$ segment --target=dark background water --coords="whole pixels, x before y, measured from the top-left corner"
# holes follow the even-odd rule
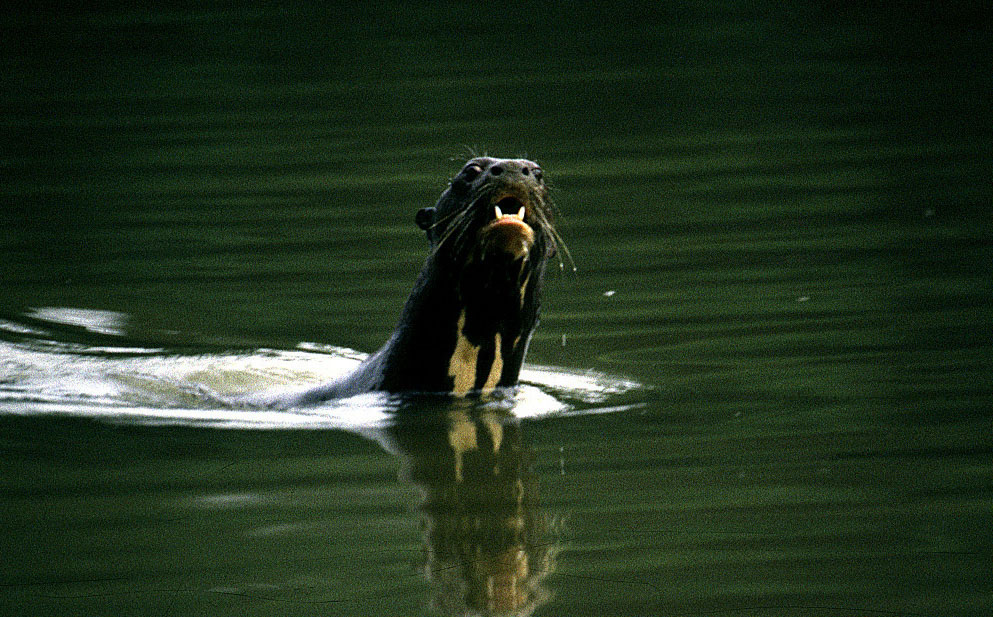
[[[372,352],[387,338],[427,249],[412,214],[434,200],[471,151],[537,159],[555,187],[560,229],[578,268],[550,275],[531,362],[628,376],[648,387],[610,402],[634,406],[624,412],[524,421],[511,444],[527,503],[520,520],[543,519],[543,599],[536,614],[699,615],[985,615],[990,611],[993,507],[991,154],[991,33],[980,3],[669,3],[646,7],[592,3],[379,3],[367,6],[217,5],[8,10],[0,20],[0,205],[0,319],[23,324],[37,307],[68,307],[126,314],[127,330],[113,344],[196,354],[293,346],[309,340]],[[399,460],[358,435],[336,431],[240,431],[131,425],[115,423],[21,413],[0,415],[1,613],[37,615],[420,614],[443,585],[424,579],[425,552],[445,556],[425,530],[444,522],[419,500],[445,494],[410,444]],[[69,327],[53,330],[62,343],[103,344],[107,336]]]

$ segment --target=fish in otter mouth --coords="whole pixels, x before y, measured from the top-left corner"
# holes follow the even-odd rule
[[[369,391],[436,393],[450,393],[461,396],[489,393],[496,388],[515,386],[533,331],[538,322],[540,288],[548,260],[554,255],[560,239],[553,225],[552,207],[541,167],[530,160],[477,157],[467,162],[433,206],[419,210],[415,223],[426,232],[431,250],[389,340],[349,375],[283,402],[283,407],[307,404]]]

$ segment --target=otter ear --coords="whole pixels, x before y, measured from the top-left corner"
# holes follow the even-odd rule
[[[434,223],[436,208],[432,207],[426,207],[428,208],[423,208],[418,211],[415,217],[416,224],[423,230],[427,231]]]

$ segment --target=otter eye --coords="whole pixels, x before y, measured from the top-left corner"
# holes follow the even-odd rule
[[[534,178],[539,182],[543,182],[543,172],[541,168],[534,168],[533,171]]]
[[[478,165],[472,164],[465,167],[462,173],[465,177],[466,180],[471,181],[477,177],[482,171],[482,168]]]

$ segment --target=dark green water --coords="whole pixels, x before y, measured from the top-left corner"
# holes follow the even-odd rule
[[[993,251],[990,32],[977,3],[957,2],[926,10],[886,3],[681,3],[645,8],[576,3],[379,4],[330,9],[270,6],[8,12],[0,20],[0,202],[5,219],[0,239],[0,615],[419,615],[502,602],[545,615],[989,615],[993,593]],[[426,420],[387,428],[337,422],[317,429],[291,429],[287,417],[220,430],[194,384],[236,380],[240,389],[302,379],[305,370],[284,356],[305,341],[372,352],[387,338],[427,250],[413,213],[434,201],[471,150],[539,160],[554,186],[561,231],[578,269],[551,272],[529,361],[559,377],[596,371],[602,387],[575,392],[535,380],[529,389],[563,405],[519,420],[477,405],[407,410]],[[229,363],[256,368],[221,378]],[[328,356],[308,351],[302,365]]]

